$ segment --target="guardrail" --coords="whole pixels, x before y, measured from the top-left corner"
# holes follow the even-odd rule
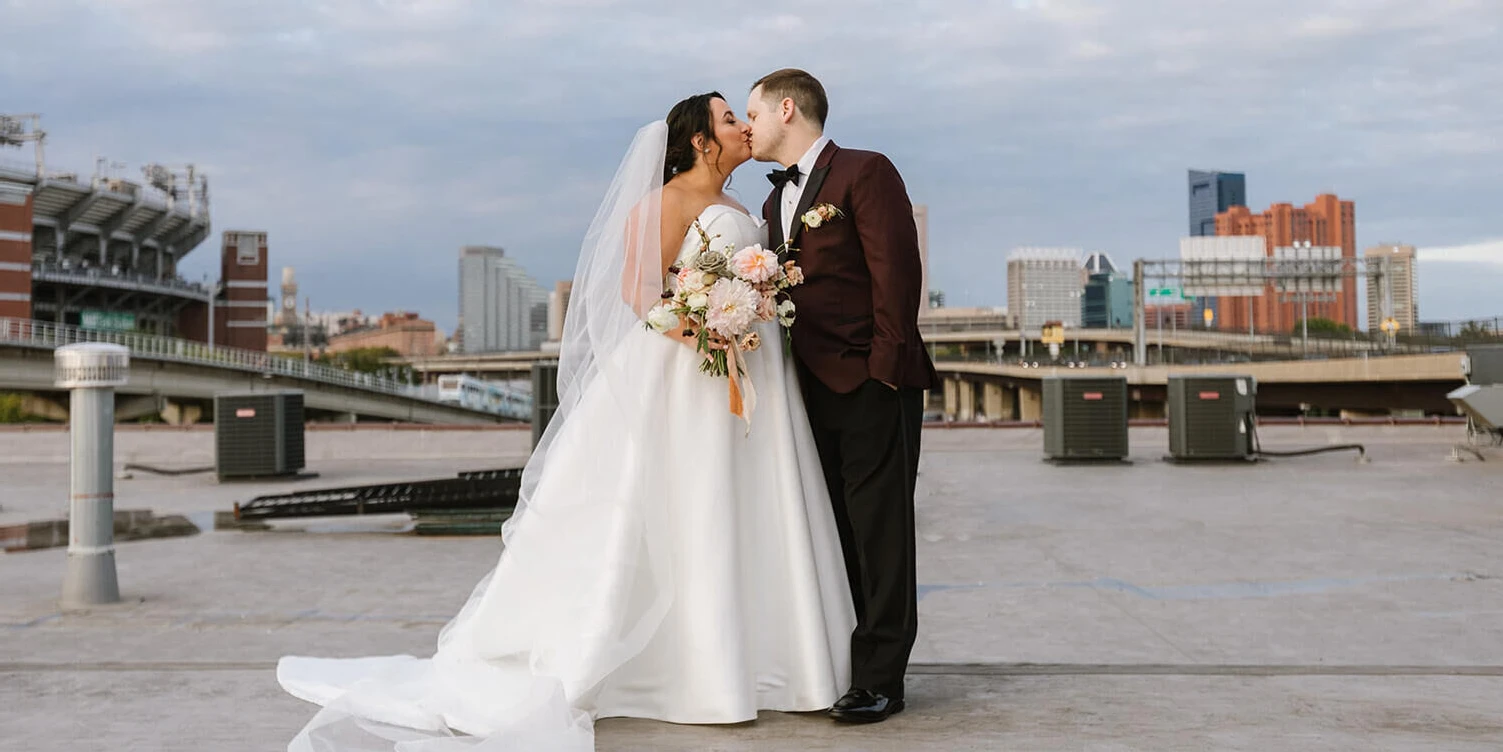
[[[208,345],[194,341],[136,333],[89,329],[29,319],[0,318],[0,342],[48,349],[79,342],[102,342],[118,344],[129,348],[133,356],[191,364],[234,369],[253,373],[277,375],[438,403],[434,392],[391,379],[273,355],[264,352]]]
[[[1496,343],[1503,344],[1503,331],[1496,320],[1471,320],[1450,325],[1450,334],[1402,334],[1393,341],[1359,332],[1341,336],[1312,332],[1307,343],[1295,334],[1260,334],[1252,337],[1245,333],[1198,329],[1163,330],[1149,329],[1146,339],[1147,364],[1230,363],[1252,361],[1315,360],[1333,358],[1398,356],[1461,351],[1472,345]],[[1053,360],[1034,332],[1027,335],[1031,352],[1025,359],[1017,352],[1020,333],[1016,330],[989,330],[973,324],[943,327],[922,327],[932,357],[939,359],[1000,362],[1026,362]],[[1066,341],[1060,348],[1059,362],[1094,359],[1108,362],[1132,359],[1131,329],[1071,329],[1065,331]],[[1109,336],[1104,352],[1096,352],[1095,343]],[[1009,345],[1001,351],[992,339],[1006,339]],[[960,341],[973,334],[975,340]]]

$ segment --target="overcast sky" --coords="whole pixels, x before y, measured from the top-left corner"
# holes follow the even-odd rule
[[[1004,257],[1017,245],[1060,246],[1107,251],[1119,261],[1174,255],[1187,228],[1186,170],[1194,167],[1245,172],[1253,208],[1332,192],[1355,201],[1359,247],[1394,240],[1422,247],[1420,314],[1427,320],[1503,315],[1503,65],[1497,50],[1503,7],[1497,0],[1078,0],[684,3],[661,0],[0,0],[0,113],[41,112],[51,168],[90,173],[97,154],[130,164],[194,162],[210,174],[215,236],[183,265],[190,278],[217,272],[218,229],[264,229],[270,233],[273,284],[281,267],[291,265],[316,309],[417,310],[451,331],[456,319],[458,249],[463,244],[502,245],[546,286],[572,275],[582,234],[634,131],[688,94],[718,88],[740,112],[751,80],[779,66],[801,66],[821,77],[833,101],[828,133],[841,145],[884,151],[898,164],[915,202],[929,204],[933,284],[955,305],[1005,305]],[[734,190],[753,208],[766,196],[765,165],[750,163],[735,175]]]

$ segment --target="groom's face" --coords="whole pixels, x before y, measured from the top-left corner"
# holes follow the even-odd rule
[[[773,106],[764,99],[763,89],[759,86],[752,91],[749,97],[747,107],[747,118],[751,128],[751,158],[761,161],[776,161],[776,156],[784,138],[787,126],[779,115],[779,108]]]

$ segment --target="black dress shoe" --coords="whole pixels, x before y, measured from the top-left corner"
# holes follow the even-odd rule
[[[903,698],[891,698],[882,694],[861,689],[852,689],[836,702],[828,713],[835,720],[848,723],[872,723],[879,722],[903,710],[905,706]]]

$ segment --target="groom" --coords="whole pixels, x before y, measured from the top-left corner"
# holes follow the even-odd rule
[[[752,87],[747,108],[753,158],[783,164],[769,175],[774,187],[762,209],[774,248],[789,240],[806,280],[789,291],[797,309],[790,340],[840,536],[858,621],[851,638],[852,687],[830,710],[831,717],[846,722],[879,722],[904,708],[904,677],[917,630],[914,504],[924,393],[938,380],[917,328],[923,274],[911,204],[898,171],[883,154],[840,148],[822,134],[829,105],[821,83],[804,71],[786,68],[763,77]]]

